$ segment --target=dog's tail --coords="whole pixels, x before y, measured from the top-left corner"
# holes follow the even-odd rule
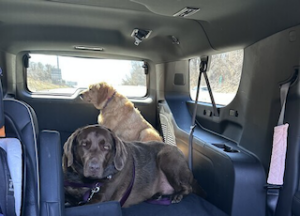
[[[193,179],[192,186],[192,192],[199,196],[203,197],[201,198],[206,198],[207,196],[207,194],[202,187],[198,184],[197,180]]]

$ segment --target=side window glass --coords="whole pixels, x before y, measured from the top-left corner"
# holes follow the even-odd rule
[[[210,56],[211,57],[211,62],[209,70],[207,73],[214,97],[216,104],[223,105],[227,105],[232,101],[236,94],[239,86],[241,75],[243,63],[244,50],[238,50]],[[190,73],[190,95],[193,100],[195,100],[196,96],[197,85],[199,72],[199,68],[200,58],[196,58],[190,59],[189,71]],[[204,78],[202,76],[201,80],[198,100],[201,102],[211,103],[210,97],[208,91]]]
[[[113,86],[116,90],[129,97],[143,97],[147,94],[146,77],[145,72],[143,67],[144,61],[139,61],[106,59],[86,58],[62,56],[34,54],[30,54],[29,67],[27,70],[27,87],[29,91],[36,93],[48,94],[71,95],[75,93],[79,89],[86,89],[89,85],[104,81]]]

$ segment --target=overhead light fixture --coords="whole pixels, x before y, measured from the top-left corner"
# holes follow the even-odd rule
[[[149,30],[137,29],[138,28],[134,29],[131,35],[131,36],[135,38],[134,44],[137,46],[141,43],[143,39],[147,39],[150,35],[152,31],[153,30]]]
[[[173,16],[180,17],[185,17],[190,16],[194,14],[200,10],[200,8],[192,7],[186,7],[184,8],[178,12],[173,15]]]
[[[94,47],[80,46],[76,46],[74,47],[76,50],[80,50],[95,51],[104,51],[104,49],[100,47]]]

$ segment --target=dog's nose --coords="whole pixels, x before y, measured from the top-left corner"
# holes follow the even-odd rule
[[[92,171],[96,171],[100,169],[100,166],[99,165],[95,163],[91,163],[89,166],[90,170]]]
[[[89,163],[89,169],[92,171],[96,171],[100,169],[100,165],[97,163],[93,161]]]
[[[79,93],[79,97],[82,101],[84,99],[84,95],[81,93],[80,95]]]
[[[91,164],[89,167],[90,171],[96,171],[100,169],[100,166],[95,164]]]

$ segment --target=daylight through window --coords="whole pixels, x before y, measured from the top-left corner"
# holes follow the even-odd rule
[[[119,92],[129,97],[141,97],[145,96],[147,91],[146,82],[146,76],[143,67],[144,62],[140,61],[118,60],[103,59],[87,58],[71,57],[51,55],[30,54],[31,58],[29,60],[29,67],[27,70],[27,86],[30,91],[48,94],[74,94],[79,89],[86,89],[89,85],[104,81],[113,86]]]
[[[242,69],[244,52],[243,50],[236,50],[238,51],[233,51],[219,54],[211,56],[211,62],[209,70],[207,73],[214,97],[216,104],[225,105],[229,104],[233,99],[237,92],[240,81]],[[190,69],[190,94],[192,99],[195,100],[196,96],[197,85],[199,72],[199,68],[200,58],[194,58],[190,60],[189,71]],[[204,78],[202,76],[199,92],[198,101],[204,102],[211,103],[210,97],[208,91]]]

